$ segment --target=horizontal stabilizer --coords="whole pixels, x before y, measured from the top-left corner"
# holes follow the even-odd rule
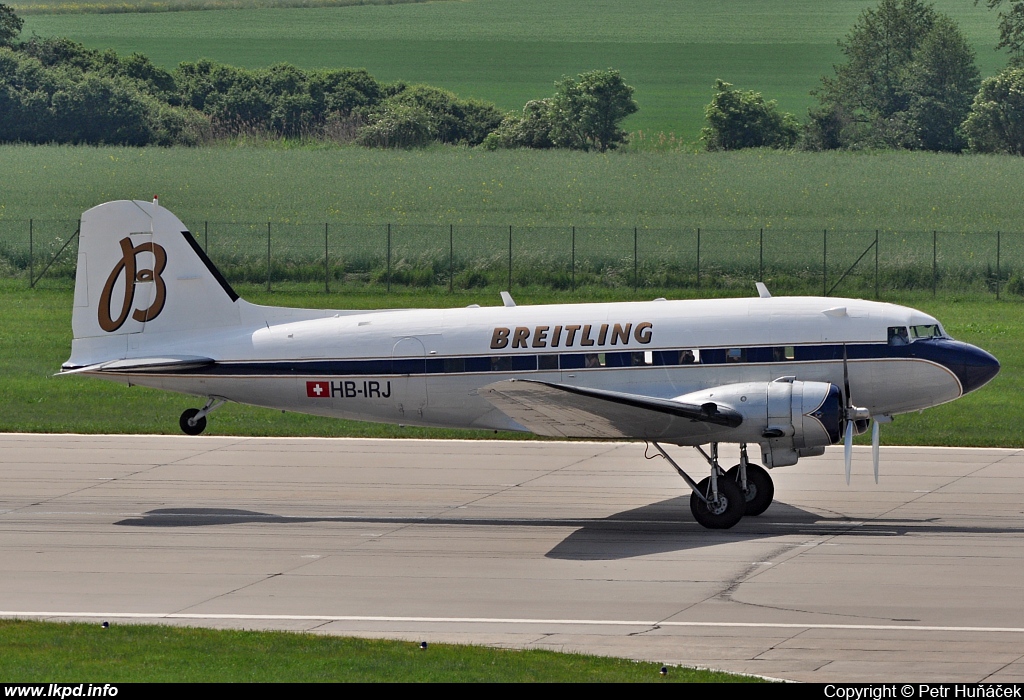
[[[527,380],[507,380],[490,384],[480,389],[480,394],[495,407],[532,432],[545,436],[602,439],[642,439],[672,441],[689,444],[701,444],[740,425],[743,418],[733,410],[710,403],[698,405],[639,395]]]
[[[113,373],[136,372],[157,372],[172,369],[193,369],[215,363],[212,358],[196,356],[164,356],[162,357],[153,357],[122,359],[80,367],[76,367],[62,370],[57,376],[94,372],[109,372]]]

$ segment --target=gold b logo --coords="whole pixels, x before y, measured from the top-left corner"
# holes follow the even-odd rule
[[[110,274],[103,288],[99,304],[98,321],[101,328],[107,332],[114,332],[124,324],[133,305],[135,293],[135,284],[143,282],[155,282],[155,292],[152,302],[149,307],[143,310],[137,309],[131,314],[135,321],[144,322],[156,318],[162,310],[166,299],[166,287],[161,275],[165,268],[167,260],[165,250],[158,244],[148,242],[133,246],[129,237],[125,237],[120,242],[122,257]],[[119,314],[115,319],[111,315],[111,299],[114,287],[123,272],[125,276],[124,296]],[[144,252],[152,253],[154,260],[153,269],[137,269],[137,256]]]

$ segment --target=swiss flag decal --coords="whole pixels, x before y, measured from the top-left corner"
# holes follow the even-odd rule
[[[329,382],[319,381],[306,381],[307,397],[312,398],[319,398],[330,397],[331,394]]]

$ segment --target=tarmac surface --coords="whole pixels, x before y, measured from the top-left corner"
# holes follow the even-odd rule
[[[269,629],[586,652],[811,682],[1024,682],[1024,450],[883,447],[881,484],[873,484],[869,450],[856,449],[851,486],[845,486],[841,448],[774,472],[777,499],[766,513],[726,531],[705,531],[690,516],[686,486],[661,457],[646,461],[644,444],[598,443],[2,434],[0,443],[0,617]],[[692,449],[669,450],[692,476],[705,477],[707,467]],[[723,446],[727,466],[736,460]]]

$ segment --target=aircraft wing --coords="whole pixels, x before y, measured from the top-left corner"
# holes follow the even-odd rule
[[[698,405],[639,395],[529,380],[506,380],[487,385],[479,390],[485,399],[508,416],[532,432],[546,436],[604,439],[644,439],[699,444],[724,434],[742,423],[742,416],[732,409],[711,403]]]

